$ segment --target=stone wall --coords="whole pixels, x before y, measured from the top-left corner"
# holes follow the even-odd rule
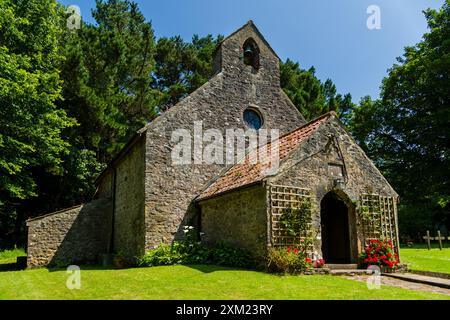
[[[217,177],[226,165],[222,164],[201,164],[173,165],[171,157],[171,151],[178,141],[171,142],[172,132],[177,129],[185,129],[193,135],[194,121],[203,121],[203,129],[217,128],[225,137],[225,129],[247,129],[243,121],[243,112],[249,105],[256,106],[264,118],[263,129],[279,129],[281,134],[291,131],[305,122],[293,104],[289,100],[280,87],[279,60],[261,36],[253,24],[249,23],[222,42],[216,59],[217,73],[212,79],[151,123],[147,128],[145,194],[145,235],[146,251],[164,242],[169,243],[182,234],[182,225],[196,223],[192,220],[194,209],[192,201],[206,186],[211,180]],[[245,65],[243,61],[243,44],[251,36],[260,48],[260,67],[257,71],[251,66]]]
[[[101,178],[98,182],[97,189],[94,196],[95,199],[106,197],[112,197],[114,190],[113,191],[114,185],[113,186],[114,180],[114,171],[112,168],[108,168],[108,169],[104,174],[103,173]]]
[[[266,189],[261,185],[246,188],[227,193],[211,199],[202,201],[199,204],[201,208],[200,218],[201,222],[201,231],[205,233],[202,237],[202,241],[207,244],[216,244],[221,242],[225,242],[239,248],[245,249],[251,253],[256,258],[265,256],[267,246],[267,218]]]
[[[82,205],[36,218],[27,221],[28,231],[28,250],[27,263],[28,267],[33,267],[49,265],[93,262],[97,262],[99,254],[107,252],[109,239],[111,234],[111,215],[110,215],[112,204],[110,198],[101,198]]]
[[[114,237],[113,250],[117,253],[122,253],[129,263],[133,263],[136,256],[141,256],[144,252],[144,197],[145,147],[145,135],[139,139],[122,159],[115,166],[115,195],[114,212],[113,216],[114,222]]]
[[[323,197],[334,188],[334,179],[329,167],[330,163],[343,165],[344,171],[345,184],[336,191],[350,210],[350,229],[356,229],[356,241],[353,241],[352,255],[355,260],[363,245],[363,239],[362,226],[356,213],[356,205],[360,195],[365,193],[376,194],[398,198],[397,194],[367,156],[340,124],[334,116],[319,128],[317,132],[285,159],[280,167],[277,175],[269,179],[269,183],[299,187],[310,188],[314,195],[312,204],[315,211],[313,218],[313,225],[316,229],[320,228],[320,204]],[[320,252],[320,245],[316,249]]]

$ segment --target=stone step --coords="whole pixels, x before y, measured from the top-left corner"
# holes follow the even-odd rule
[[[350,269],[354,270],[357,269],[357,264],[326,264],[327,267],[331,270],[336,270]]]
[[[342,275],[351,276],[359,274],[366,274],[367,271],[363,269],[332,269],[334,270],[330,270],[330,274],[333,275]]]
[[[413,282],[424,284],[432,286],[435,286],[447,289],[450,289],[450,280],[441,278],[434,277],[408,273],[397,273],[395,274],[387,273],[382,275],[386,276],[403,280]]]

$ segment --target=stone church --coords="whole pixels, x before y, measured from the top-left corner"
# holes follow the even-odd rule
[[[163,243],[170,243],[182,237],[184,225],[194,225],[202,234],[202,241],[209,243],[226,242],[249,251],[258,256],[263,256],[269,247],[289,245],[295,241],[279,223],[281,211],[309,198],[312,218],[311,229],[316,241],[310,252],[322,255],[328,263],[355,263],[366,242],[373,238],[389,238],[398,251],[397,209],[398,195],[367,156],[346,131],[335,113],[326,113],[308,124],[280,87],[280,59],[251,21],[219,43],[215,55],[214,74],[209,81],[137,132],[96,180],[97,190],[91,202],[27,220],[28,234],[27,262],[29,267],[68,263],[97,262],[101,254],[120,253],[131,263],[139,256]],[[225,131],[230,128],[256,131],[277,129],[280,137],[265,144],[259,143],[236,164],[195,162],[173,164],[173,151],[178,141],[173,140],[173,131],[181,129],[195,137],[195,124],[201,120],[203,130],[213,129],[222,133],[225,141]],[[260,149],[276,145],[278,152],[267,155],[270,161],[260,162],[251,161]],[[278,164],[277,170],[265,170],[275,159]]]

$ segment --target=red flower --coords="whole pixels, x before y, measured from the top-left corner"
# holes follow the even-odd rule
[[[310,258],[306,258],[306,262],[309,263],[313,262],[312,261]]]

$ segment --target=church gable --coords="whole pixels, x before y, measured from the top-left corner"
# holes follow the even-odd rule
[[[398,239],[396,209],[397,195],[375,166],[348,134],[335,113],[330,112],[270,143],[266,148],[273,144],[278,146],[278,153],[271,153],[268,159],[263,157],[258,163],[251,163],[262,147],[248,154],[243,162],[232,167],[196,198],[201,209],[202,231],[212,243],[226,240],[248,249],[257,242],[240,235],[247,234],[246,230],[259,231],[259,239],[264,239],[253,252],[263,252],[269,247],[280,247],[299,244],[302,238],[292,236],[280,221],[285,211],[298,208],[301,203],[307,203],[311,216],[311,220],[306,233],[315,239],[307,249],[307,254],[314,257],[321,256],[329,263],[357,263],[360,252],[370,240],[382,237],[393,242],[394,250],[398,250]],[[257,205],[253,209],[253,199],[242,195],[252,193],[252,197],[264,200],[265,207],[261,208]],[[276,156],[279,160],[279,167],[268,171],[268,163],[272,163]],[[226,234],[219,232],[224,228],[233,231]],[[224,208],[232,208],[231,212],[227,211],[224,217]],[[259,227],[264,226],[264,230],[256,229],[255,224]],[[216,234],[220,234],[221,238],[214,238]],[[241,217],[248,219],[253,219],[245,222]]]
[[[248,23],[224,39],[219,45],[216,52],[215,61],[215,72],[224,72],[232,74],[241,72],[245,70],[256,74],[261,71],[261,73],[269,75],[269,72],[276,76],[279,72],[279,57],[271,47],[251,20]],[[275,81],[271,79],[269,81]]]
[[[196,200],[200,201],[238,188],[267,180],[271,183],[310,188],[318,186],[325,189],[332,189],[336,183],[349,184],[355,197],[362,193],[371,193],[375,191],[388,195],[397,195],[379,171],[345,130],[334,112],[330,112],[291,132],[270,143],[251,152],[239,163],[235,165],[218,178],[200,194]],[[272,147],[278,148],[277,152],[273,152]]]
[[[226,130],[248,130],[256,127],[260,129],[278,129],[280,135],[286,134],[302,125],[305,121],[297,109],[281,90],[280,83],[279,60],[252,23],[248,23],[236,32],[223,40],[216,53],[219,70],[210,80],[147,126],[146,153],[146,175],[145,182],[146,198],[146,249],[163,242],[171,241],[178,236],[182,236],[182,229],[177,228],[190,219],[192,208],[191,204],[194,199],[205,187],[208,182],[216,179],[229,163],[195,163],[193,151],[190,163],[179,165],[173,163],[172,153],[180,139],[173,139],[172,134],[177,130],[184,130],[192,139],[200,137],[195,131],[195,123],[201,123],[202,132],[211,129],[221,133],[223,141],[226,141]]]
[[[315,131],[313,135],[292,153],[280,166],[278,173],[272,178],[271,182],[286,185],[294,185],[299,187],[316,188],[318,193],[322,190],[329,190],[337,186],[344,188],[349,196],[356,201],[361,194],[378,194],[397,197],[397,194],[373,163],[347,132],[333,111],[332,116]]]

